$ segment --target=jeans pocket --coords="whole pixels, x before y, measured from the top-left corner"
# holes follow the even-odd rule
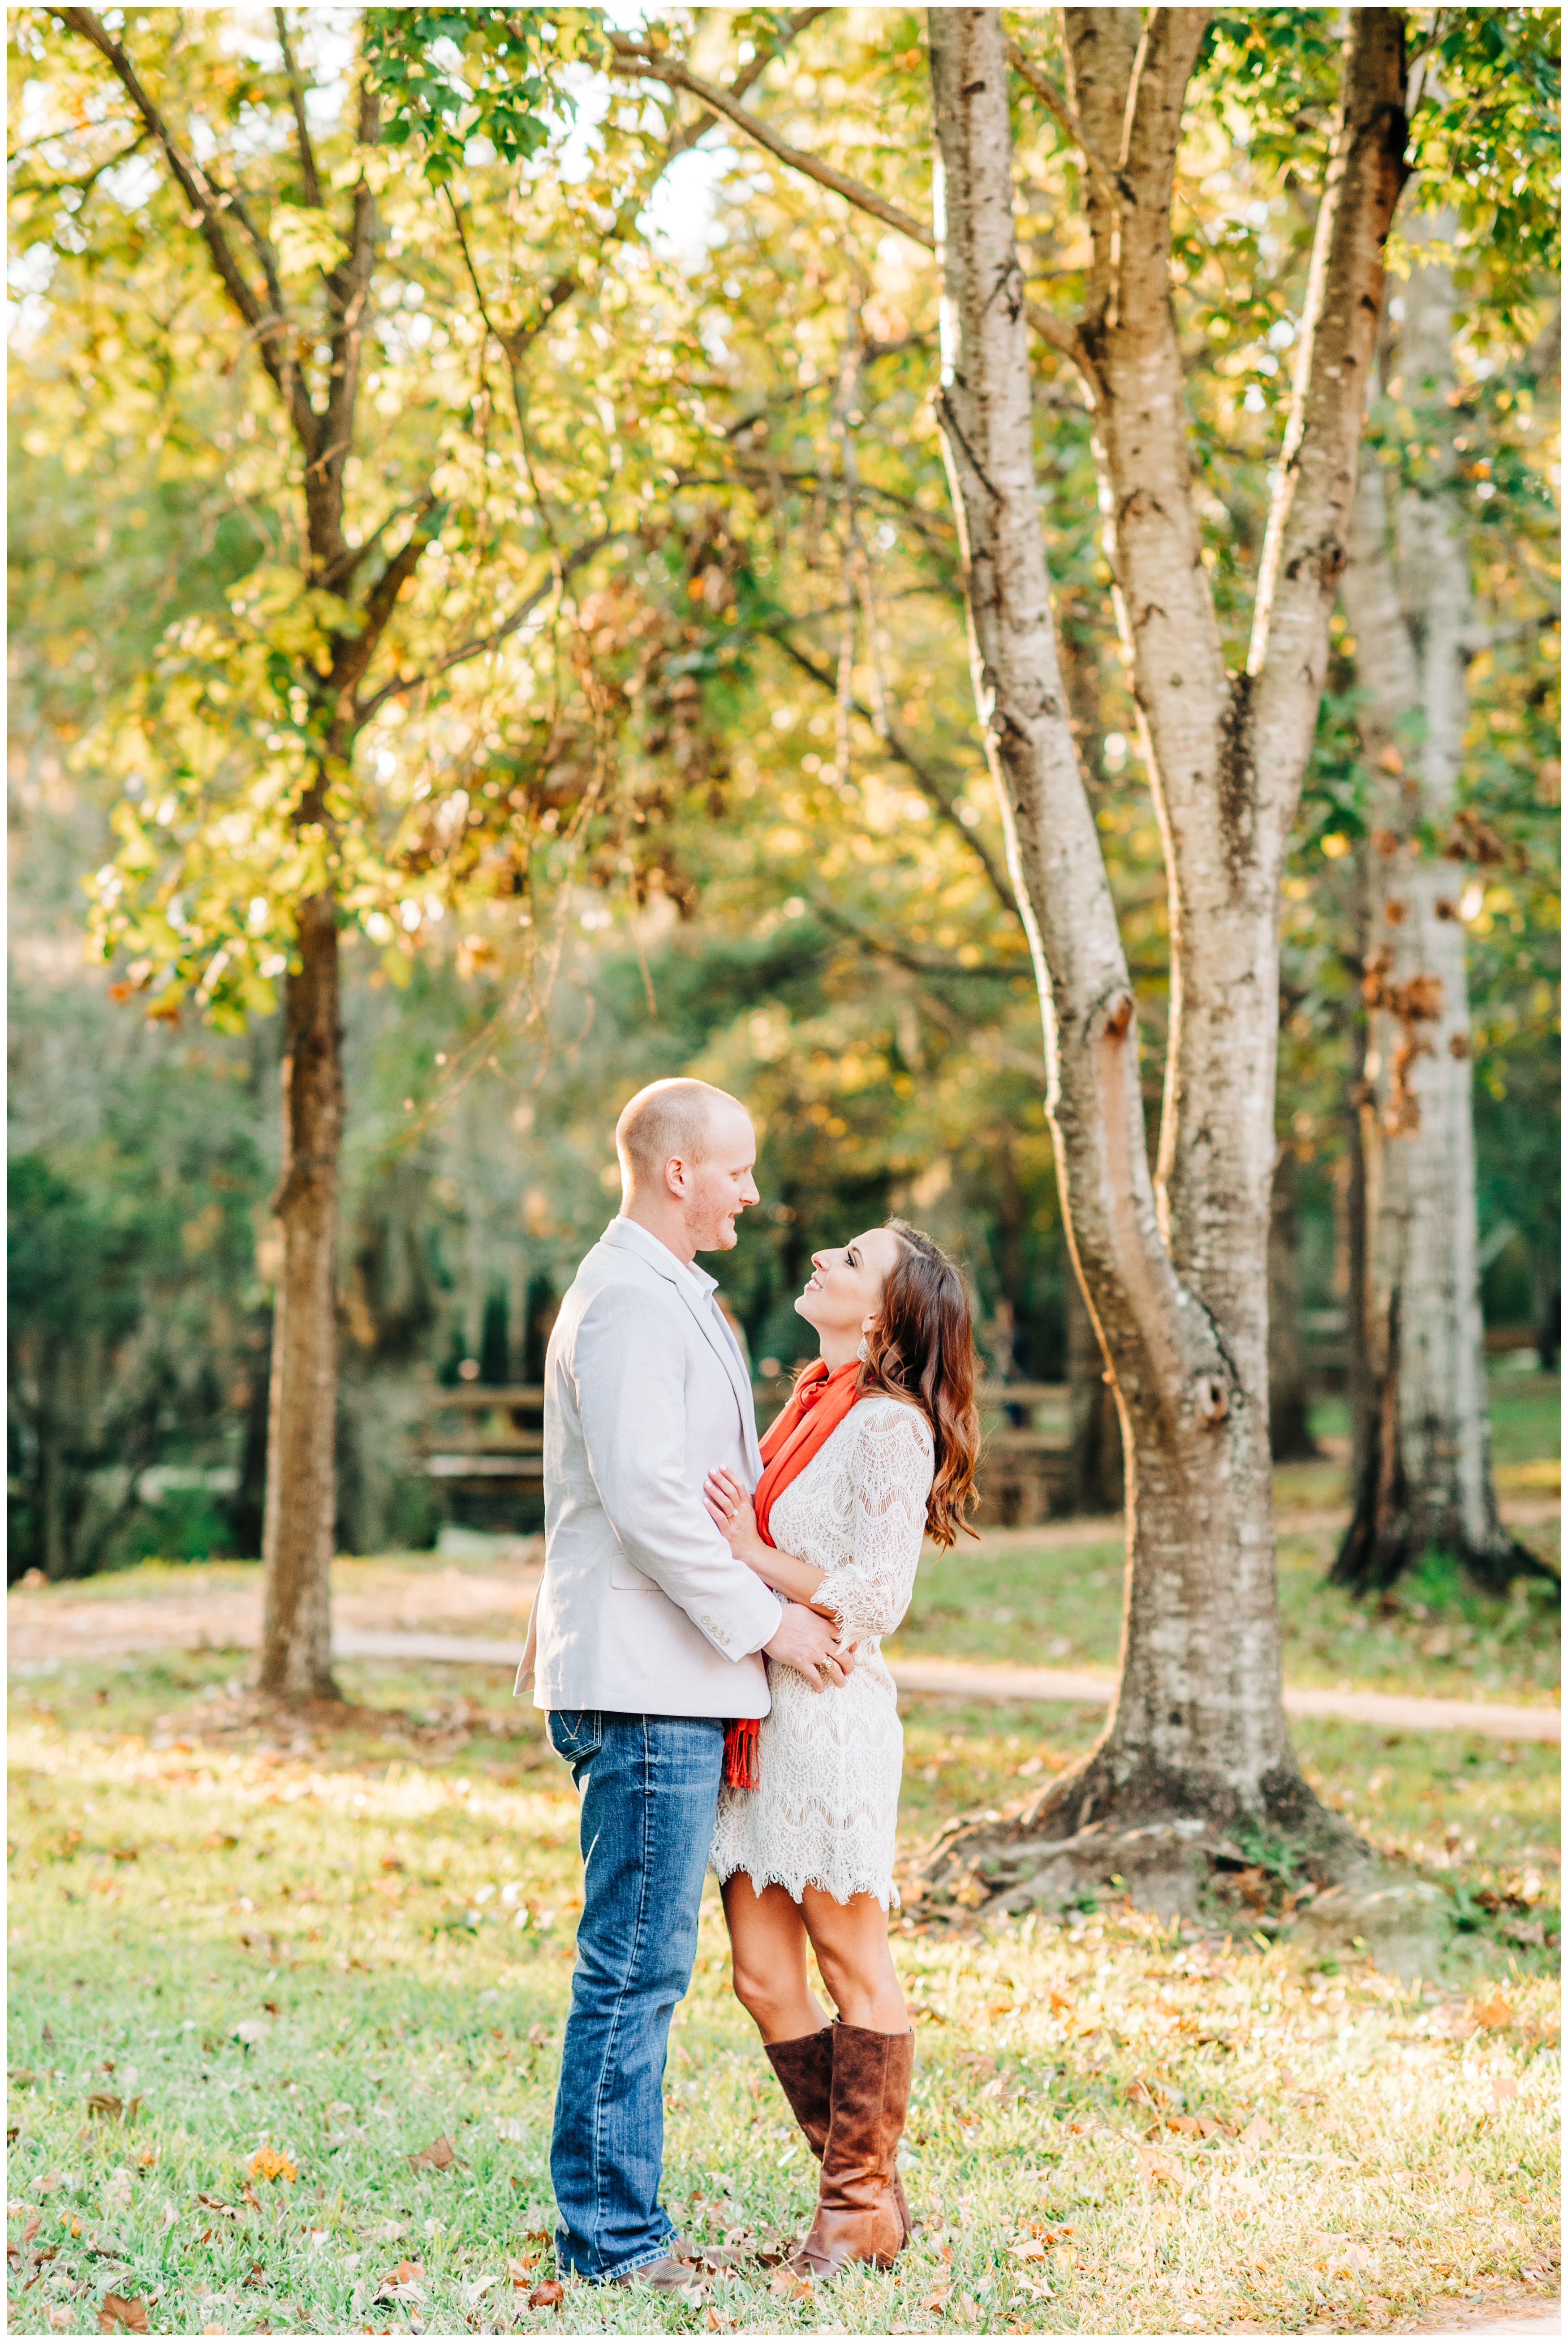
[[[599,1711],[550,1711],[548,1718],[548,1730],[551,1742],[556,1753],[573,1767],[574,1774],[595,1755],[603,1741],[603,1718]]]

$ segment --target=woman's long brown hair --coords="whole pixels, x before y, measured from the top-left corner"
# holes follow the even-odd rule
[[[974,1496],[974,1476],[981,1436],[974,1398],[975,1356],[969,1299],[960,1271],[930,1237],[899,1218],[884,1223],[899,1240],[899,1256],[886,1281],[878,1318],[866,1337],[867,1355],[858,1380],[862,1392],[880,1391],[919,1407],[932,1426],[936,1470],[927,1506],[927,1532],[941,1547],[952,1546]]]

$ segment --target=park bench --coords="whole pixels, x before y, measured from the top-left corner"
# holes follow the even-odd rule
[[[487,1386],[470,1381],[431,1389],[422,1411],[416,1443],[420,1470],[444,1490],[461,1525],[474,1528],[536,1528],[543,1520],[543,1387],[536,1386]],[[1012,1381],[982,1385],[977,1393],[984,1431],[976,1523],[984,1526],[1034,1525],[1062,1509],[1067,1486],[1068,1416],[1066,1386]],[[759,1427],[770,1423],[789,1396],[788,1376],[757,1379],[753,1386]]]

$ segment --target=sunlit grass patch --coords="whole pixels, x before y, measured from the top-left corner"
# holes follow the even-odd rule
[[[707,2311],[571,2287],[559,2310],[549,2303],[547,2130],[580,1891],[575,1801],[530,1708],[513,1703],[499,1670],[345,1669],[358,1706],[345,1730],[285,1726],[248,1702],[232,1654],[63,1672],[22,1686],[14,1715],[11,2167],[14,2329],[47,2331],[51,2311],[92,2329],[105,2292],[150,2302],[153,2330],[707,2330]],[[896,1938],[921,2048],[908,2167],[922,2233],[891,2276],[856,2276],[809,2306],[776,2298],[763,2270],[720,2279],[707,2306],[743,2330],[1145,2330],[1393,2323],[1474,2287],[1548,2285],[1554,2206],[1555,1991],[1544,1950],[1501,1944],[1489,1914],[1419,1993],[1349,1965],[1311,1971],[1244,1937],[1197,1938],[1114,1909],[958,1941],[902,1929]],[[723,1921],[710,1896],[694,1986],[672,2037],[668,2203],[689,2233],[741,2247],[791,2231],[810,2208],[806,2158],[729,1987]],[[1322,1790],[1472,1892],[1555,1839],[1553,1751],[1316,1726],[1299,1738]],[[907,1839],[913,1844],[956,1810],[1024,1797],[1098,1728],[1092,1712],[916,1702],[908,1708]]]

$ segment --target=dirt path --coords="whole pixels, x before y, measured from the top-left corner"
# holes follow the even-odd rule
[[[451,1568],[398,1572],[379,1565],[343,1565],[334,1596],[335,1646],[342,1657],[514,1667],[521,1650],[524,1624],[540,1576],[532,1543],[512,1562],[481,1570]],[[8,1665],[15,1670],[164,1649],[253,1649],[260,1639],[260,1575],[252,1570],[245,1580],[221,1574],[195,1592],[178,1585],[123,1597],[92,1586],[12,1589],[6,1603]],[[1561,1740],[1561,1709],[1423,1697],[1364,1690],[1286,1686],[1284,1705],[1292,1715],[1343,1719],[1395,1730],[1465,1732],[1506,1739]],[[1115,1680],[1110,1674],[911,1656],[890,1659],[900,1691],[986,1701],[1108,1706]],[[989,1535],[1034,1545],[1101,1542],[1120,1528],[1114,1518]]]
[[[7,1659],[11,1667],[48,1658],[98,1658],[162,1649],[255,1648],[260,1637],[262,1601],[260,1571],[252,1567],[245,1577],[223,1576],[194,1591],[177,1586],[121,1596],[105,1590],[105,1580],[73,1586],[10,1589],[6,1599]],[[519,1649],[540,1572],[533,1560],[477,1572],[452,1567],[404,1573],[356,1571],[353,1565],[334,1576],[334,1637],[347,1656],[355,1630],[396,1630],[405,1636],[424,1627],[492,1628],[497,1637],[511,1633]]]

